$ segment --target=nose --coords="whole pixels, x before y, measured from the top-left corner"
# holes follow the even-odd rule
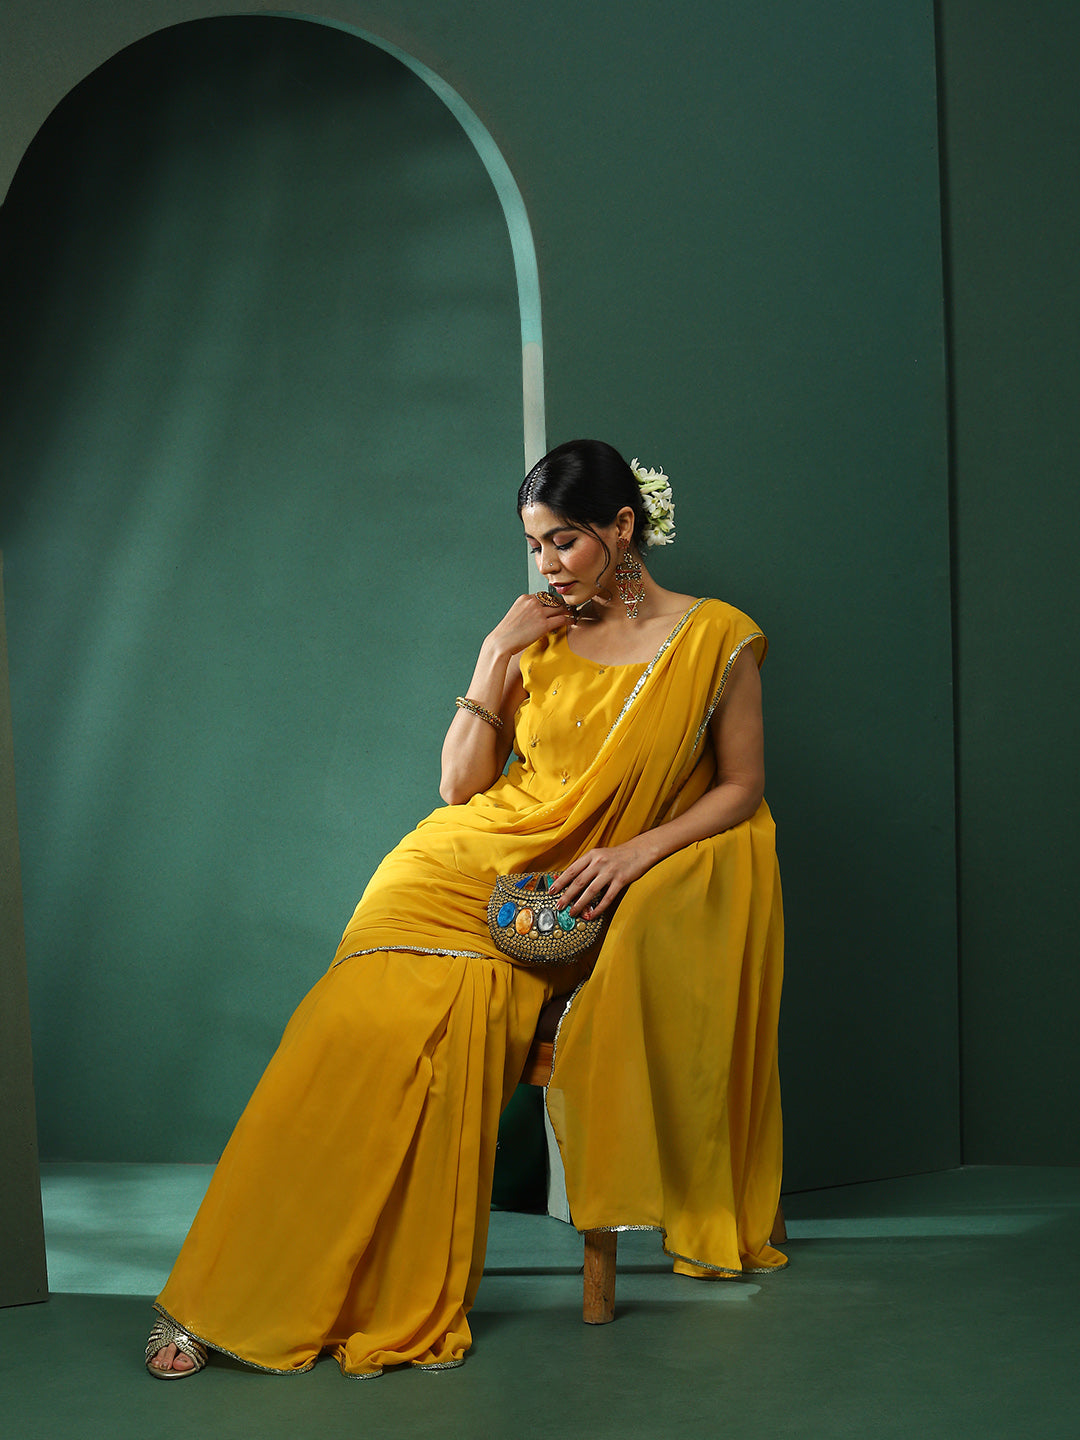
[[[555,555],[549,549],[542,552],[539,568],[541,573],[551,573],[555,571],[559,568],[559,563]]]

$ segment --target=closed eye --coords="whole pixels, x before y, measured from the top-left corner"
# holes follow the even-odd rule
[[[552,541],[553,547],[560,552],[570,550],[576,543],[579,536],[573,535],[570,539],[564,542],[556,542]],[[541,553],[541,547],[528,543],[528,550],[531,555],[535,556]]]

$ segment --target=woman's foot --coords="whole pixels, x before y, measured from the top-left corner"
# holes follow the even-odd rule
[[[150,1357],[150,1368],[156,1371],[175,1371],[179,1373],[189,1371],[194,1368],[194,1363],[187,1355],[177,1349],[176,1344],[170,1344],[157,1352],[154,1356]]]
[[[146,1346],[146,1368],[153,1377],[162,1379],[179,1378],[195,1373],[205,1365],[207,1357],[206,1348],[172,1321],[161,1316],[152,1330]]]

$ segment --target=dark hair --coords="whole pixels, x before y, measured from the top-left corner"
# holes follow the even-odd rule
[[[575,526],[591,530],[612,524],[621,508],[630,507],[634,513],[633,543],[643,549],[642,537],[647,521],[642,495],[634,475],[626,461],[612,446],[600,441],[584,439],[566,442],[553,449],[534,466],[520,486],[517,503],[518,515],[527,505],[542,504]]]

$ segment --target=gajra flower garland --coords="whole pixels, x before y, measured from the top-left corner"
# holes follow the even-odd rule
[[[675,539],[673,495],[668,476],[661,471],[642,466],[636,456],[629,464],[641,491],[648,520],[641,537],[649,548],[672,543]]]

